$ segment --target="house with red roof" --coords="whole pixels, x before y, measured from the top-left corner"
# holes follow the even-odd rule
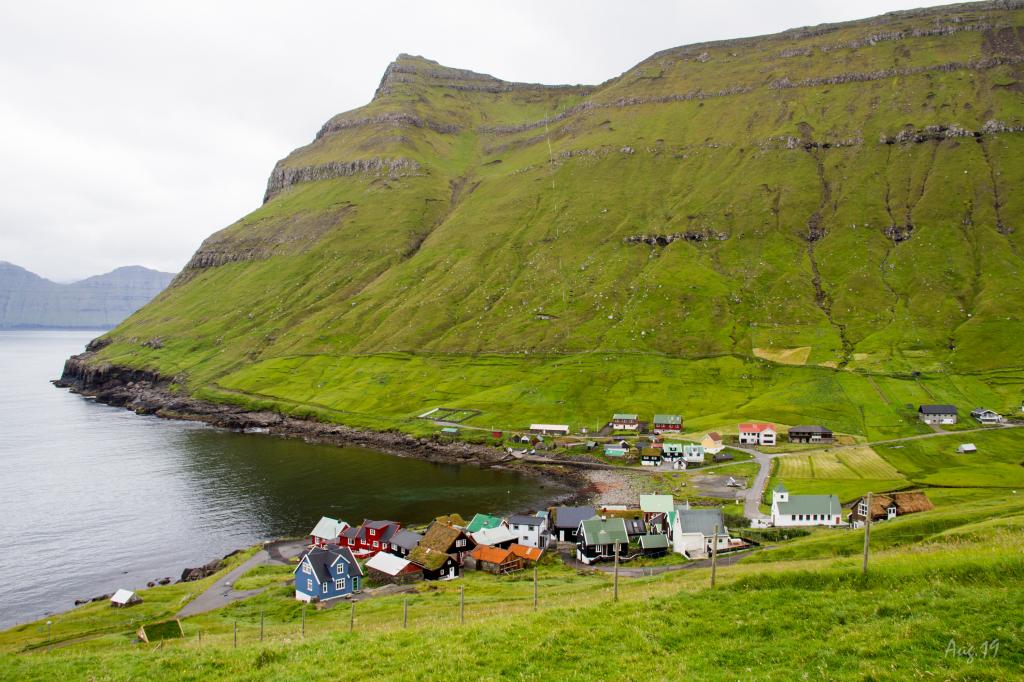
[[[739,424],[739,436],[738,440],[741,445],[753,445],[772,446],[776,445],[777,439],[777,432],[773,423],[752,422]]]

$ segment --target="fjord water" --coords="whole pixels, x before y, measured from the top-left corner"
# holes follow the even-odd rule
[[[111,592],[120,587],[137,588],[158,577],[178,578],[183,568],[203,564],[232,550],[276,537],[305,534],[324,513],[357,523],[365,517],[421,522],[443,513],[534,509],[559,491],[510,472],[435,464],[361,449],[320,446],[268,436],[233,433],[189,422],[164,420],[102,405],[52,386],[48,381],[59,376],[65,357],[80,351],[95,333],[54,331],[0,332],[0,518],[0,628],[72,607],[74,600]]]

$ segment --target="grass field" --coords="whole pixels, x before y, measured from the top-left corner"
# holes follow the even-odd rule
[[[901,679],[920,676],[948,679],[1014,679],[1024,663],[1022,620],[1008,616],[1024,607],[1024,557],[1017,549],[1024,532],[1024,496],[965,489],[938,497],[936,511],[878,524],[872,534],[874,551],[868,577],[859,575],[860,532],[822,530],[718,570],[718,588],[709,590],[707,569],[620,580],[619,603],[613,602],[609,575],[581,574],[548,560],[540,569],[540,608],[534,613],[530,574],[500,578],[473,572],[455,583],[423,584],[414,595],[374,599],[357,605],[354,633],[350,631],[347,605],[326,610],[306,609],[303,636],[302,609],[286,587],[274,587],[258,597],[183,622],[186,640],[166,642],[159,647],[133,644],[127,627],[50,651],[26,649],[26,637],[0,632],[0,674],[11,679],[301,679],[317,678],[329,659],[334,679],[365,678],[367,650],[389,663],[372,670],[373,677],[402,680],[540,678],[593,679],[592,658],[583,651],[596,642],[620,667],[601,673],[606,679],[736,679],[792,679],[808,669],[830,679]],[[699,638],[678,631],[678,625],[697,614],[714,612],[717,617],[702,619]],[[950,641],[976,649],[974,659],[948,652]],[[459,622],[459,588],[466,592],[466,623]],[[721,643],[733,640],[743,632],[742,655]],[[980,656],[982,644],[999,640],[998,653]],[[480,647],[497,640],[506,644],[481,658]],[[404,599],[410,604],[408,628],[401,627]],[[260,615],[264,618],[264,641],[259,641]],[[236,622],[239,634],[238,648],[232,646]],[[275,569],[283,579],[288,567]]]
[[[881,492],[915,487],[1024,488],[1024,431],[1016,429],[987,429],[965,434],[951,434],[886,444],[828,449],[783,456],[777,459],[765,495],[765,500],[770,501],[772,488],[781,481],[791,492],[799,494],[836,494],[843,503],[869,492]],[[972,455],[956,454],[957,445],[973,441],[980,451]]]

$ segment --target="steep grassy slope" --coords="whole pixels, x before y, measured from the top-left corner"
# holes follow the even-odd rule
[[[664,51],[596,88],[514,84],[402,54],[389,68],[371,104],[328,121],[313,142],[284,158],[273,171],[263,207],[207,240],[171,289],[114,331],[97,360],[155,369],[210,397],[271,401],[283,410],[304,406],[326,418],[399,419],[441,401],[489,410],[486,422],[514,426],[533,416],[594,423],[625,403],[731,417],[749,413],[790,423],[836,412],[835,427],[869,435],[872,424],[892,424],[895,432],[912,432],[905,400],[885,396],[887,377],[923,371],[934,398],[1007,410],[1018,403],[1024,380],[1019,372],[1024,238],[1024,82],[1024,8],[1004,1],[887,15],[875,19]],[[828,385],[830,409],[804,387]],[[756,357],[782,357],[803,367],[780,368]]]

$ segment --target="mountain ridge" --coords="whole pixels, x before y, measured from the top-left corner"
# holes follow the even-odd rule
[[[990,373],[969,390],[953,381],[939,391],[950,401],[1013,405],[1024,381],[1008,372],[1023,365],[1009,342],[1021,331],[1024,201],[1012,189],[1024,182],[1024,2],[994,2],[930,8],[779,34],[665,49],[597,87],[517,84],[403,54],[389,66],[371,102],[326,121],[312,140],[276,163],[262,207],[207,239],[165,295],[106,337],[107,346],[90,360],[164,371],[196,391],[234,391],[348,412],[404,415],[431,401],[500,405],[499,414],[527,401],[530,374],[564,384],[530,408],[575,418],[569,404],[588,386],[625,400],[639,388],[635,380],[661,362],[667,394],[685,394],[684,384],[728,376],[735,395],[674,398],[690,407],[724,415],[749,411],[766,393],[765,416],[795,414],[854,421],[861,433],[872,426],[830,396],[826,410],[772,380],[753,393],[759,375],[837,385],[858,374],[949,377]],[[410,403],[387,405],[387,386],[404,378],[388,356],[434,357]],[[614,384],[590,363],[594,353],[637,365]],[[468,384],[438,392],[435,374],[466,359]],[[503,389],[482,358],[500,356],[514,375]],[[903,394],[887,396],[887,420],[908,421]],[[379,384],[345,389],[346,374],[379,378]],[[571,382],[557,366],[579,357],[580,376]],[[142,344],[159,337],[160,349]]]
[[[59,283],[40,276],[12,263],[0,260],[0,328],[7,329],[31,328],[60,328],[109,329],[120,323],[129,315],[150,300],[169,284],[174,275],[135,265],[118,267],[109,272],[68,283]]]

